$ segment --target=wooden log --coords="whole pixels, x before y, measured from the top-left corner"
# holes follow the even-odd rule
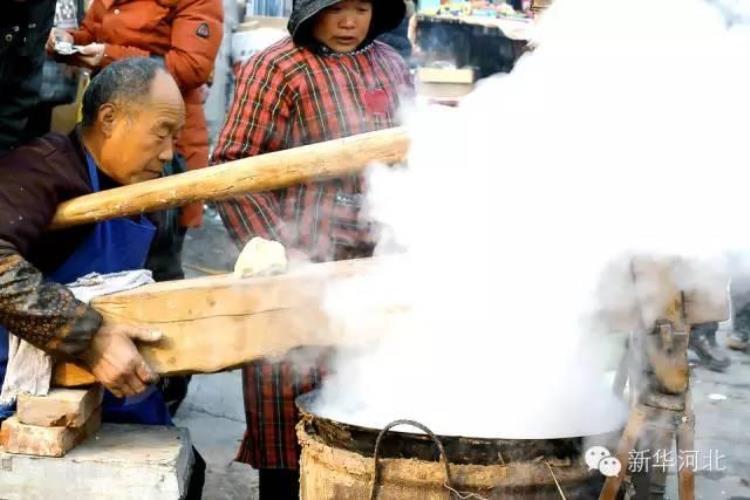
[[[94,412],[101,405],[103,393],[101,386],[95,385],[84,389],[52,389],[47,396],[38,396],[22,395],[18,397],[16,416],[21,423],[28,425],[52,427],[82,427]]]
[[[161,375],[216,372],[233,368],[259,358],[281,356],[297,346],[323,346],[352,343],[356,340],[328,318],[324,308],[323,301],[327,287],[341,280],[369,272],[381,265],[390,265],[396,258],[378,258],[311,264],[278,276],[240,279],[232,275],[226,275],[159,283],[94,299],[91,305],[103,315],[105,322],[140,325],[160,330],[164,338],[156,344],[142,344],[138,348],[146,360]],[[93,381],[93,377],[81,377],[81,371],[65,364],[55,372],[54,384],[58,386],[73,386]],[[385,310],[371,312],[379,323],[372,327],[372,336],[387,330],[387,321],[400,309],[395,305]],[[357,338],[356,342],[367,342],[366,334]]]
[[[99,407],[82,427],[45,427],[22,424],[15,415],[3,422],[0,428],[0,450],[7,453],[54,457],[61,457],[87,437],[95,433],[101,427],[101,407]]]
[[[374,162],[392,164],[405,161],[410,141],[404,128],[393,128],[237,160],[221,165],[91,194],[67,201],[59,206],[51,225],[51,229],[56,229],[179,206],[194,201],[225,199],[246,192],[272,190],[317,179],[336,177],[360,171]]]

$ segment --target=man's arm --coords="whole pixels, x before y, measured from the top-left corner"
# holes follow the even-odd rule
[[[43,280],[41,273],[17,253],[8,242],[0,240],[0,323],[8,328],[10,332],[50,354],[80,361],[92,371],[95,377],[117,397],[134,395],[144,391],[147,385],[158,381],[158,375],[150,369],[138,352],[133,341],[138,340],[148,342],[159,341],[160,333],[129,325],[104,325],[100,314],[88,305],[78,301],[68,289],[59,284]]]
[[[76,299],[70,291],[60,284],[43,280],[42,274],[21,256],[9,241],[0,240],[0,323],[8,328],[13,334],[54,355],[68,357],[79,357],[88,349],[92,338],[102,325],[102,317],[92,308]]]
[[[43,279],[42,273],[26,260],[23,256],[49,225],[63,194],[75,189],[65,155],[55,154],[53,138],[37,142],[34,149],[20,148],[0,158],[0,271],[0,323],[13,334],[54,355],[77,358],[87,366],[98,380],[117,396],[136,394],[158,378],[147,365],[136,349],[134,340],[151,341],[159,340],[159,334],[135,326],[103,324],[101,316],[87,305],[79,301],[64,286]]]

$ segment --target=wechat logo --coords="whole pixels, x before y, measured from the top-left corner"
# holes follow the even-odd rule
[[[622,465],[618,459],[612,456],[610,452],[605,448],[601,446],[593,446],[586,451],[585,456],[585,461],[589,468],[589,470],[599,470],[601,474],[607,477],[616,477],[620,472],[622,468]]]

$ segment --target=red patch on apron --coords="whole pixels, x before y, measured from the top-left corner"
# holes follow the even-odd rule
[[[389,101],[387,93],[382,89],[375,89],[373,90],[366,90],[364,94],[364,103],[368,114],[375,116],[386,116],[389,106]]]

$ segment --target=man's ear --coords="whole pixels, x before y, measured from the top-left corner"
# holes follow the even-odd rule
[[[118,110],[116,105],[112,103],[105,103],[99,107],[97,118],[102,133],[107,137],[111,137],[114,131],[115,125],[117,120]]]

